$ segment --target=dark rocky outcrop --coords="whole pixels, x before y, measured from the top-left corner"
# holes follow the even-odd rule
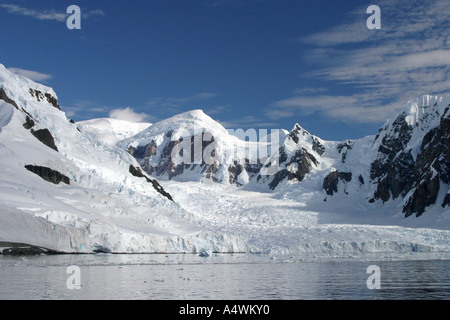
[[[345,142],[338,144],[337,149],[337,150],[341,155],[341,160],[344,164],[345,163],[348,151],[353,149],[354,141],[350,140],[346,140]]]
[[[287,178],[289,180],[293,180],[295,179],[300,182],[305,178],[308,173],[312,170],[313,166],[317,166],[318,162],[314,156],[308,153],[306,149],[302,148],[301,150],[297,150],[294,155],[290,158],[288,162],[284,163],[285,169],[282,169],[277,172],[272,180],[269,185],[270,189],[273,190],[278,186],[280,182]],[[297,170],[294,172],[289,171],[286,167],[294,163],[297,164]],[[282,164],[281,160],[287,159],[287,156],[284,150],[280,150],[280,165]]]
[[[228,167],[229,177],[229,183],[232,184],[237,184],[238,186],[242,185],[238,182],[238,178],[244,170],[246,171],[249,176],[253,176],[259,173],[263,165],[258,159],[257,163],[253,164],[248,160],[250,159],[244,159],[244,163],[242,164],[241,164],[236,161],[234,161],[234,163]],[[215,165],[212,169],[216,171],[214,174],[217,172],[217,165]]]
[[[403,209],[403,213],[405,213],[405,218],[415,213],[417,217],[423,214],[426,208],[427,207],[435,203],[439,192],[439,175],[432,176],[428,175],[423,182],[422,180],[419,185],[415,189],[413,195],[409,199],[407,203]]]
[[[321,143],[318,138],[314,137],[313,138],[313,144],[312,149],[316,152],[321,156],[325,153],[325,148]]]
[[[442,204],[443,209],[444,208],[448,206],[450,206],[450,193],[447,193]]]
[[[406,114],[401,114],[394,122],[391,128],[383,128],[375,139],[379,139],[383,132],[390,130],[382,139],[378,151],[378,158],[371,164],[370,178],[376,185],[374,197],[370,199],[371,204],[377,199],[385,202],[391,199],[405,198],[405,204],[403,208],[403,213],[407,217],[413,214],[420,216],[425,212],[426,208],[436,203],[440,190],[441,184],[450,185],[450,118],[449,105],[439,120],[441,124],[425,133],[423,137],[418,154],[414,157],[411,149],[406,148],[411,139],[414,130],[426,130],[418,127],[422,124],[408,125],[405,120]],[[430,109],[425,116],[430,119],[439,115],[435,110]],[[431,106],[426,106],[423,108],[431,108]]]
[[[326,192],[326,194],[332,196],[333,194],[338,192],[338,187],[339,181],[348,182],[352,181],[352,173],[350,172],[342,172],[334,171],[329,174],[325,178],[323,182],[323,188]]]
[[[0,88],[0,100],[2,100],[12,105],[17,109],[19,109],[19,108],[16,102],[8,97],[6,93],[3,88]]]
[[[45,100],[49,103],[54,107],[59,110],[61,110],[59,105],[58,104],[57,99],[50,94],[48,93],[43,94],[41,91],[35,89],[31,89],[30,87],[29,92],[34,99],[35,97],[38,102],[45,101]]]
[[[144,146],[138,146],[137,148],[131,147],[133,146],[129,147],[127,151],[137,159],[143,159],[148,158],[156,154],[156,147],[157,147],[156,143],[153,139],[150,143]]]
[[[358,179],[359,179],[360,184],[363,185],[365,184],[365,181],[362,175],[359,175]]]
[[[415,190],[403,210],[406,216],[416,213],[416,216],[423,214],[427,206],[435,204],[440,190],[440,186],[441,182],[446,185],[450,185],[450,127],[449,106],[444,114],[448,115],[441,118],[439,126],[429,131],[422,140],[421,148],[416,160],[413,174],[414,182],[412,186]],[[446,202],[445,198],[442,207]]]
[[[410,151],[405,149],[411,137],[413,127],[408,125],[405,120],[406,114],[402,114],[393,123],[391,132],[385,135],[382,140],[378,149],[378,158],[372,163],[370,171],[370,179],[378,185],[374,194],[374,199],[380,199],[385,202],[392,198],[395,199],[401,196],[405,196],[408,192],[414,180],[413,171],[414,173],[414,161]]]
[[[43,254],[58,254],[58,252],[53,250],[37,246],[26,244],[20,243],[4,242],[0,242],[0,247],[5,247],[2,251],[0,249],[0,254],[6,255],[17,256],[42,255]]]
[[[235,160],[234,165],[233,165],[228,168],[229,176],[229,180],[230,184],[239,184],[237,181],[237,177],[243,172],[244,168],[244,167],[236,162]]]
[[[28,130],[34,127],[35,123],[34,120],[31,119],[30,116],[27,115],[26,118],[26,122],[23,124],[24,128]]]
[[[55,143],[55,141],[52,135],[48,129],[44,129],[36,130],[31,129],[31,133],[40,141],[45,145],[49,147],[58,152],[58,149]]]
[[[45,96],[48,102],[54,107],[59,110],[61,110],[60,105],[59,107],[57,99],[50,94],[48,93],[46,93]]]
[[[94,245],[93,248],[93,252],[96,253],[111,253],[112,251],[112,250],[106,247],[99,245]]]
[[[46,181],[56,184],[58,184],[62,182],[66,184],[70,184],[70,179],[66,176],[55,170],[46,167],[31,165],[26,165],[25,168],[31,172],[32,172],[36,174]]]
[[[156,191],[165,197],[172,201],[174,201],[171,195],[167,192],[164,189],[155,179],[152,179],[145,175],[140,167],[135,167],[131,165],[130,164],[129,171],[133,176],[141,178],[146,178],[147,182],[151,183]]]

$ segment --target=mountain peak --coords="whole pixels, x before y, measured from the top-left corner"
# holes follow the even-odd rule
[[[438,96],[427,95],[423,95],[406,103],[404,107],[404,111],[406,115],[405,121],[411,126],[412,126],[420,122],[425,116],[431,112],[435,111],[441,113],[436,109],[438,105],[442,107],[442,105],[440,102],[445,98]]]
[[[34,98],[30,94],[31,90],[36,93],[36,92],[44,96],[50,96],[52,100],[57,101],[57,96],[54,90],[49,87],[35,82],[23,76],[14,73],[10,71],[2,64],[0,64],[0,88],[4,89],[9,98],[14,100],[19,98],[22,99],[25,97]]]
[[[194,117],[210,117],[201,109],[194,109],[182,113],[177,116]]]

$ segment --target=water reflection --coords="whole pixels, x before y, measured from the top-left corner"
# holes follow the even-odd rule
[[[21,257],[0,256],[0,299],[155,299],[198,300],[207,299],[224,300],[235,299],[239,300],[348,299],[450,299],[450,260],[425,260],[383,261],[356,259],[324,259],[297,257],[271,257],[263,255],[214,255],[205,259],[194,255],[103,255],[76,255]],[[366,283],[368,276],[366,268],[373,264],[379,265],[381,272],[381,290],[368,290]],[[69,276],[66,268],[71,265],[80,266],[81,290],[68,290],[66,282]]]

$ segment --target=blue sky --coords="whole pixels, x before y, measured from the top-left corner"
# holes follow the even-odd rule
[[[76,121],[113,115],[132,116],[138,120],[154,122],[191,109],[201,109],[228,128],[291,129],[298,123],[313,134],[328,140],[353,139],[376,133],[386,120],[401,111],[406,102],[423,94],[448,94],[450,90],[450,3],[446,0],[423,1],[411,0],[332,1],[268,0],[67,0],[1,0],[0,5],[0,27],[3,32],[0,50],[0,62],[14,72],[24,74],[55,89],[63,110]],[[82,12],[82,30],[69,30],[66,26],[67,6],[77,4]],[[381,30],[369,30],[366,25],[368,6],[373,4],[381,7]]]

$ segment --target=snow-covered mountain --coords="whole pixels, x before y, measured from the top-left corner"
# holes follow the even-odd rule
[[[217,235],[211,235],[189,221],[189,216],[173,199],[156,180],[146,175],[129,153],[111,146],[111,138],[96,140],[97,135],[81,132],[74,123],[68,120],[57,104],[57,96],[52,89],[11,73],[0,64],[0,243],[24,243],[57,251],[72,252],[193,252],[211,244]],[[231,241],[224,241],[219,251],[228,246],[232,252],[241,250]],[[114,127],[121,131],[125,126]]]
[[[154,124],[139,124],[113,119],[95,119],[75,124],[67,118],[59,106],[56,93],[50,88],[9,72],[4,66],[0,66],[0,248],[21,243],[63,252],[199,252],[205,250],[219,252],[292,252],[346,253],[377,252],[450,251],[449,133],[450,97],[423,96],[407,103],[397,118],[387,121],[377,134],[353,141],[325,141],[306,131],[298,124],[291,130],[254,131],[228,130],[200,110],[189,111]]]
[[[429,206],[435,205],[444,208],[449,207],[450,197],[450,97],[438,97],[426,95],[407,103],[403,112],[395,119],[386,124],[375,138],[373,147],[378,150],[376,158],[371,164],[370,173],[371,182],[377,185],[373,198],[368,201],[380,200],[384,202],[399,198],[404,200],[403,212],[408,216],[414,214],[421,216]]]
[[[306,193],[314,192],[316,196],[332,201],[334,194],[357,194],[369,205],[378,206],[390,201],[399,202],[405,216],[423,214],[427,207],[437,204],[444,210],[449,204],[449,173],[450,163],[449,114],[450,96],[442,97],[423,96],[406,104],[403,111],[397,118],[387,122],[376,135],[353,141],[325,141],[309,133],[298,124],[290,131],[280,130],[263,141],[257,141],[261,136],[248,142],[242,141],[251,133],[243,132],[241,139],[224,129],[221,125],[199,110],[190,111],[160,122],[132,137],[119,142],[118,146],[133,155],[148,174],[164,180],[187,181],[203,181],[207,179],[226,184],[266,186],[267,190],[283,191],[283,186],[296,184]],[[172,158],[180,155],[187,150],[191,157],[177,161]],[[204,161],[211,152],[215,155],[213,162]],[[272,150],[266,153],[261,157],[260,150]],[[269,172],[268,165],[274,169]],[[208,138],[203,139],[207,132]]]
[[[246,142],[231,134],[220,124],[208,116],[201,110],[193,110],[175,116],[157,123],[133,137],[124,140],[118,143],[118,147],[126,150],[136,158],[147,173],[165,180],[172,179],[187,181],[199,181],[203,178],[222,183],[237,183],[241,185],[248,183],[248,175],[258,172],[262,165],[257,161],[256,150],[246,147],[249,145],[258,146],[258,143]],[[254,159],[253,163],[249,163],[249,159]],[[246,158],[246,149],[249,153]]]

